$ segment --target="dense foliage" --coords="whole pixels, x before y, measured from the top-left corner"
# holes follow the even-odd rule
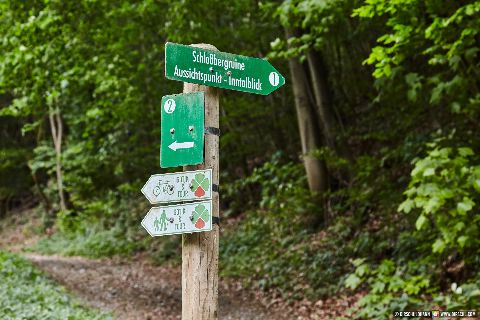
[[[359,302],[359,306],[363,311],[358,314],[358,318],[380,318],[388,316],[394,310],[409,308],[432,307],[425,301],[428,296],[433,296],[438,305],[448,309],[475,308],[478,304],[478,269],[480,265],[477,252],[480,248],[477,240],[480,234],[480,218],[476,204],[480,199],[478,186],[479,142],[475,134],[479,114],[478,67],[478,18],[474,16],[480,8],[479,1],[452,2],[432,1],[366,1],[365,5],[354,11],[354,15],[366,19],[385,19],[389,30],[377,40],[379,45],[373,48],[366,62],[375,66],[374,73],[378,93],[377,104],[388,103],[393,100],[410,116],[402,117],[415,126],[413,133],[420,138],[420,150],[411,161],[414,166],[409,185],[405,192],[406,198],[399,206],[398,211],[414,218],[407,229],[399,235],[393,260],[385,259],[371,272],[363,260],[357,260],[355,273],[349,277],[348,285],[355,289],[364,279],[368,282],[371,293]],[[441,295],[436,297],[437,291],[447,290],[451,285],[453,289],[446,299]]]
[[[61,151],[61,161],[65,192],[68,199],[67,207],[79,213],[95,202],[95,198],[112,190],[123,197],[135,194],[145,178],[158,167],[159,105],[162,95],[181,91],[181,83],[166,80],[163,71],[164,42],[168,40],[187,42],[208,41],[205,37],[189,31],[199,26],[185,25],[182,16],[187,8],[210,8],[199,3],[192,6],[173,2],[130,4],[126,2],[122,5],[93,2],[36,1],[32,2],[1,2],[2,31],[0,81],[3,100],[2,121],[16,123],[7,133],[6,140],[30,141],[22,161],[17,161],[17,166],[29,164],[32,174],[37,174],[40,187],[45,190],[48,177],[55,177],[55,146],[50,131],[49,115],[59,115],[63,129],[63,147]],[[223,159],[225,168],[235,176],[248,169],[250,162],[260,160],[273,150],[294,148],[295,126],[289,119],[292,114],[288,107],[287,100],[281,93],[266,100],[260,100],[255,96],[226,94],[222,108],[223,126],[226,130],[221,147],[230,152],[229,160]],[[233,8],[225,6],[224,14],[247,16],[238,26],[241,30],[251,15],[258,14],[254,5],[244,3]],[[257,38],[250,37],[250,42],[243,40],[234,46],[236,52],[256,55],[267,49],[257,46]],[[221,50],[229,51],[233,44],[224,40],[225,44],[214,41]],[[236,30],[238,25],[228,26],[225,20],[217,29]],[[45,195],[53,206],[57,205],[56,193]],[[271,32],[271,27],[264,25],[254,26],[254,19],[250,28],[262,28]],[[163,14],[164,7],[170,7],[173,14]],[[21,138],[16,131],[19,125],[26,140]],[[273,121],[264,121],[270,118],[275,109]],[[252,116],[256,121],[245,121]],[[58,188],[54,183],[49,189]]]
[[[83,307],[66,293],[65,290],[55,285],[28,262],[22,258],[0,250],[0,315],[2,319],[56,319],[60,320],[67,319],[113,319],[109,316]]]
[[[304,297],[311,298],[333,294],[339,290],[341,284],[338,280],[346,271],[348,264],[348,257],[352,252],[351,246],[347,246],[345,242],[351,230],[343,219],[327,230],[338,235],[334,238],[327,238],[324,233],[320,234],[313,233],[318,229],[317,221],[311,213],[321,214],[321,202],[309,193],[306,181],[301,165],[287,162],[277,154],[260,168],[255,169],[252,175],[241,181],[241,185],[230,186],[237,191],[253,188],[261,188],[260,208],[252,208],[248,213],[248,218],[239,227],[228,228],[221,249],[222,274],[226,275],[245,278],[252,284],[255,280],[262,289],[280,289],[285,296],[300,299]]]
[[[151,173],[158,173],[159,103],[163,95],[181,92],[181,84],[164,79],[164,41],[212,43],[222,51],[269,58],[287,78],[286,86],[266,98],[223,90],[221,101],[221,153],[222,215],[226,218],[225,241],[220,242],[222,274],[249,278],[252,285],[279,289],[285,296],[319,298],[346,290],[364,290],[366,294],[351,312],[356,318],[385,319],[395,310],[429,309],[435,306],[451,309],[479,308],[480,238],[480,141],[477,134],[480,109],[480,1],[361,0],[209,1],[205,0],[121,2],[40,0],[27,2],[9,1],[0,2],[0,157],[0,215],[30,196],[41,206],[46,228],[53,227],[58,233],[38,243],[37,250],[99,257],[147,250],[159,264],[178,256],[181,241],[177,238],[150,240],[138,223],[149,206],[138,191]],[[311,192],[313,175],[308,160],[321,170],[322,187]]]

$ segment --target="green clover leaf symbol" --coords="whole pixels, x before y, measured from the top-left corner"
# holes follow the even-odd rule
[[[200,204],[195,207],[193,215],[193,220],[194,224],[200,217],[204,222],[208,222],[210,220],[210,216],[209,212],[205,207],[203,204]]]
[[[192,190],[196,190],[197,188],[201,186],[205,192],[209,190],[209,179],[205,177],[205,175],[201,173],[197,173],[199,174],[196,174],[194,179],[192,182]]]

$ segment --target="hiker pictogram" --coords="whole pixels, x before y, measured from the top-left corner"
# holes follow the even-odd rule
[[[166,214],[164,209],[163,211],[160,218],[160,220],[157,216],[154,221],[154,225],[155,231],[166,231],[167,229],[167,219]]]

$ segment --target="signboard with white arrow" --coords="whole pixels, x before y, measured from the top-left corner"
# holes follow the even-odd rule
[[[178,234],[209,231],[212,230],[212,200],[207,201],[197,202],[192,203],[151,208],[142,221],[142,225],[151,236],[157,236]]]
[[[205,170],[189,171],[173,173],[152,175],[148,180],[141,190],[142,192],[151,204],[155,204],[171,202],[188,201],[202,200],[211,199],[212,195],[212,169],[207,169]]]
[[[204,135],[204,92],[202,92],[164,96],[161,103],[161,137],[160,160],[160,166],[163,168],[198,164],[203,163]]]

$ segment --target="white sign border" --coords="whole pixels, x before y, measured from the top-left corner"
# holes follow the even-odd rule
[[[157,237],[173,235],[188,234],[203,232],[207,232],[212,231],[213,227],[213,222],[212,224],[213,216],[213,199],[209,199],[211,200],[194,202],[182,204],[178,204],[166,206],[153,207],[149,209],[149,210],[141,222],[142,227],[144,228],[151,237]],[[209,222],[209,226],[208,229],[204,229],[196,231],[186,232],[180,232],[172,233],[157,235],[152,235],[146,226],[145,227],[144,221],[150,212],[152,210],[156,208],[178,207],[182,205],[193,205],[193,204],[197,205],[202,203],[208,203],[210,204],[211,214],[211,218]]]
[[[207,168],[205,169],[196,170],[188,171],[184,171],[171,173],[159,174],[154,174],[149,177],[146,182],[141,189],[142,193],[149,202],[149,203],[154,205],[157,204],[174,203],[193,202],[198,201],[211,200],[213,197],[212,193],[215,191],[211,190],[210,195],[210,196],[199,198],[201,199],[178,200],[174,200],[156,201],[152,202],[144,191],[144,189],[147,185],[149,181],[152,177],[159,176],[164,176],[175,175],[185,173],[190,173],[210,171],[211,183],[212,187],[213,185],[213,172],[212,168]]]

